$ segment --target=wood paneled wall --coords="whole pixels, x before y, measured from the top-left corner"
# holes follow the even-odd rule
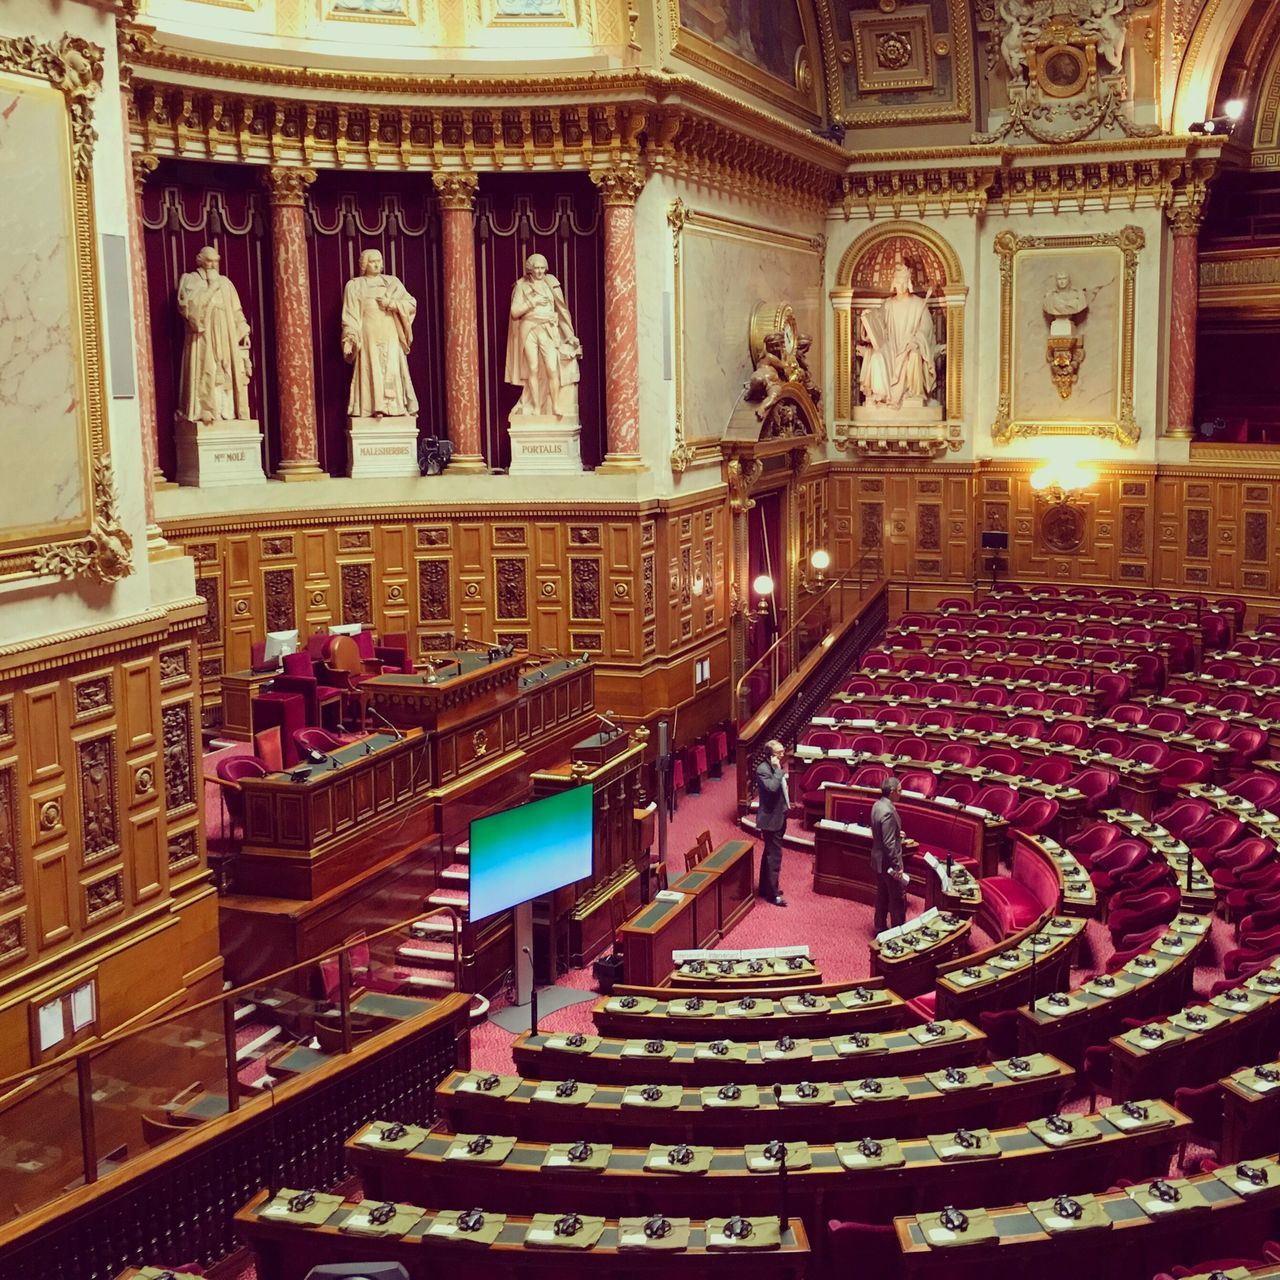
[[[839,564],[851,564],[863,551],[881,548],[890,579],[911,584],[914,599],[927,603],[929,586],[954,587],[990,580],[982,565],[978,534],[985,529],[1009,533],[1009,551],[1003,577],[1028,580],[1115,584],[1242,596],[1264,609],[1274,606],[1280,593],[1280,495],[1276,484],[1280,474],[1260,464],[1226,465],[1224,454],[1170,468],[1103,467],[1097,484],[1076,503],[1080,517],[1065,521],[1030,486],[1032,462],[832,468],[827,474],[833,551]]]
[[[250,666],[252,644],[268,631],[298,628],[304,636],[333,622],[370,622],[381,634],[408,632],[416,654],[451,646],[460,639],[510,641],[533,652],[588,653],[598,662],[597,703],[632,718],[693,703],[693,659],[712,654],[712,690],[728,680],[726,630],[728,516],[723,489],[677,503],[563,510],[423,510],[399,513],[309,510],[269,516],[165,523],[165,534],[196,559],[197,588],[210,607],[200,634],[199,669],[207,722],[218,702],[220,674]]]
[[[198,745],[194,637],[201,610],[194,604],[167,617],[160,612],[97,631],[0,651],[0,1076],[34,1061],[30,1011],[56,989],[95,979],[100,1034],[185,996],[213,994],[221,977],[215,898],[206,865]]]

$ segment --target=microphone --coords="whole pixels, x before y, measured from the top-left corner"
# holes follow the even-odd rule
[[[779,1163],[779,1205],[778,1228],[781,1241],[785,1244],[789,1223],[789,1215],[787,1169],[787,1149],[785,1143],[779,1141],[782,1151],[782,1157]],[[775,1099],[781,1110],[782,1084],[775,1083],[772,1087]]]
[[[538,996],[536,984],[532,971],[534,966],[534,961],[531,949],[527,946],[521,946],[521,953],[528,958],[531,970],[530,981],[530,1017],[531,1021],[530,1030],[531,1034],[538,1034]]]
[[[371,705],[367,708],[369,714],[393,733],[397,741],[403,740],[404,736],[403,731],[396,726],[382,713],[375,707]]]
[[[609,728],[614,736],[622,734],[623,730],[610,718],[616,713],[611,709],[603,713],[597,713],[597,719]]]

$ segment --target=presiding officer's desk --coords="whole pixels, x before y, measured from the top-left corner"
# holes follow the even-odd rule
[[[430,825],[430,806],[425,798],[433,784],[426,739],[420,728],[397,733],[376,733],[339,747],[318,763],[303,762],[289,770],[240,780],[244,811],[244,843],[234,865],[237,893],[296,899],[314,898],[359,874],[388,856],[386,841],[377,838],[381,829],[394,825],[401,844],[412,837],[419,821]]]
[[[636,1084],[596,1085],[573,1080],[519,1080],[513,1092],[506,1092],[511,1076],[493,1093],[478,1091],[482,1073],[454,1072],[437,1086],[437,1097],[450,1127],[456,1132],[499,1133],[532,1140],[573,1142],[586,1134],[603,1141],[636,1144],[653,1141],[747,1143],[761,1133],[786,1141],[826,1141],[873,1136],[915,1137],[963,1126],[1019,1123],[1052,1112],[1076,1073],[1057,1059],[1041,1055],[1018,1063],[1026,1069],[1017,1072],[1007,1062],[940,1070],[925,1075],[870,1077],[855,1066],[839,1082],[816,1085],[813,1100],[805,1102],[796,1085],[783,1088],[779,1098],[770,1085],[666,1086],[648,1103],[642,1091],[649,1085],[644,1055],[634,1058]],[[572,1097],[560,1099],[558,1092],[571,1089]],[[768,1042],[762,1049],[777,1052]]]
[[[921,1027],[882,1032],[863,1032],[804,1041],[807,1051],[799,1055],[765,1057],[767,1041],[751,1040],[736,1045],[728,1041],[671,1041],[673,1054],[644,1061],[645,1080],[655,1083],[694,1086],[729,1083],[766,1085],[918,1073],[954,1066],[969,1066],[986,1056],[986,1036],[969,1022],[941,1023],[945,1030],[938,1038],[921,1038]],[[581,1045],[571,1045],[568,1033],[524,1033],[518,1035],[512,1047],[517,1071],[524,1077],[568,1079],[605,1084],[632,1084],[638,1077],[635,1057],[624,1054],[626,1039],[588,1036]],[[717,1053],[712,1044],[725,1044],[727,1052]]]
[[[947,1280],[1023,1280],[1047,1265],[1054,1276],[1093,1273],[1100,1276],[1148,1277],[1176,1266],[1186,1267],[1188,1272],[1210,1270],[1194,1264],[1224,1256],[1261,1256],[1263,1243],[1272,1235],[1280,1202],[1280,1167],[1272,1155],[1249,1165],[1264,1182],[1258,1187],[1241,1178],[1234,1165],[1169,1184],[1176,1189],[1177,1201],[1165,1204],[1150,1191],[1150,1182],[1096,1196],[1093,1201],[1101,1220],[1098,1227],[1048,1231],[1028,1202],[987,1210],[965,1208],[971,1234],[987,1236],[958,1245],[945,1243],[952,1233],[938,1234],[933,1245],[927,1232],[938,1232],[938,1223],[903,1217],[894,1222],[904,1259],[899,1274],[905,1277],[943,1277]],[[1084,1189],[1063,1178],[1054,1193],[1079,1199]],[[982,1203],[966,1196],[962,1206]]]
[[[236,1232],[254,1249],[258,1280],[303,1280],[311,1268],[322,1263],[365,1263],[372,1257],[404,1264],[413,1280],[437,1280],[443,1274],[507,1278],[535,1276],[556,1277],[608,1274],[612,1280],[645,1280],[673,1272],[690,1277],[719,1276],[734,1280],[798,1280],[807,1273],[809,1246],[803,1223],[792,1218],[778,1247],[719,1250],[707,1247],[712,1223],[690,1221],[687,1249],[620,1248],[620,1222],[607,1219],[597,1240],[588,1248],[551,1240],[534,1246],[525,1242],[532,1225],[553,1226],[527,1216],[507,1215],[492,1244],[476,1243],[455,1232],[442,1236],[430,1233],[433,1223],[452,1224],[457,1213],[401,1204],[411,1225],[400,1235],[375,1236],[345,1232],[342,1225],[361,1202],[349,1199],[336,1206],[325,1222],[310,1227],[262,1215],[270,1194],[263,1190],[235,1215]],[[491,1210],[481,1196],[484,1216],[495,1223],[502,1211]]]
[[[812,1238],[833,1216],[873,1223],[950,1203],[999,1203],[1013,1187],[1027,1197],[1057,1194],[1065,1185],[1077,1191],[1102,1190],[1121,1176],[1138,1177],[1167,1170],[1169,1157],[1191,1127],[1189,1119],[1166,1104],[1151,1103],[1152,1127],[1125,1132],[1100,1113],[1088,1117],[1098,1132],[1093,1141],[1053,1147],[1029,1126],[992,1130],[973,1156],[959,1159],[953,1153],[954,1133],[916,1139],[882,1140],[880,1154],[868,1160],[854,1143],[794,1145],[788,1168],[790,1212],[803,1218]],[[778,1213],[777,1165],[757,1173],[743,1146],[700,1148],[706,1154],[686,1171],[652,1166],[650,1147],[608,1147],[601,1168],[547,1166],[550,1144],[517,1142],[500,1161],[448,1157],[457,1135],[431,1133],[409,1151],[379,1149],[366,1138],[375,1125],[365,1127],[346,1143],[346,1155],[370,1198],[401,1199],[466,1209],[477,1204],[520,1213],[533,1203],[548,1212],[623,1214],[668,1211],[673,1202],[690,1215]],[[773,1135],[761,1125],[755,1143],[767,1144]],[[661,1162],[670,1144],[656,1144],[652,1154]],[[581,1138],[595,1145],[595,1138],[585,1126]]]

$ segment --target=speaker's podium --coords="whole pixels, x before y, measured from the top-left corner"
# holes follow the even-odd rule
[[[621,729],[606,729],[574,744],[571,749],[570,756],[572,763],[593,766],[605,765],[626,750],[631,745],[629,735]]]

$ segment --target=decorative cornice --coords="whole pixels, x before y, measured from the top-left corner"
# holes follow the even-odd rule
[[[100,454],[93,459],[93,496],[94,518],[87,537],[76,541],[54,544],[37,548],[33,563],[34,573],[71,579],[83,577],[100,584],[111,584],[133,574],[132,538],[121,522],[119,514],[119,495],[115,485],[113,466],[109,454]]]
[[[647,176],[643,167],[630,162],[622,162],[604,169],[592,170],[591,179],[599,187],[602,203],[606,206],[633,206],[644,186]]]
[[[304,167],[273,166],[265,170],[262,176],[262,181],[269,194],[269,203],[273,206],[295,206],[300,207],[304,204],[306,190],[316,180],[317,174],[315,169]]]
[[[133,182],[135,194],[140,197],[143,193],[148,179],[151,175],[158,168],[159,160],[154,154],[143,152],[137,152],[132,155]]]
[[[473,212],[479,177],[472,171],[447,171],[433,173],[433,182],[437,191],[442,209],[454,211]]]

